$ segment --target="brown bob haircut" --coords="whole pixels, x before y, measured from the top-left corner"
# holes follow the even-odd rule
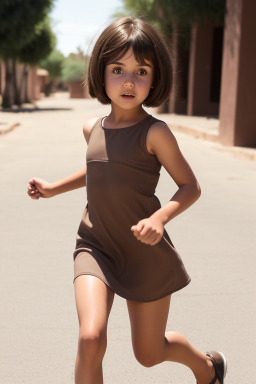
[[[104,84],[104,79],[105,67],[108,62],[121,59],[131,47],[134,53],[136,61],[145,65],[144,59],[151,61],[154,66],[154,76],[152,85],[153,89],[150,90],[148,97],[144,100],[143,105],[150,107],[155,107],[160,105],[169,98],[172,89],[173,81],[172,59],[170,49],[165,40],[165,37],[159,33],[147,22],[139,18],[125,17],[116,20],[109,25],[101,34],[96,42],[90,58],[85,83],[88,83],[89,94],[93,98],[97,98],[100,103],[105,104],[110,104],[111,102],[105,91]]]

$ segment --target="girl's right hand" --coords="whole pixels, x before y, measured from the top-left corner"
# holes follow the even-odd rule
[[[33,178],[28,182],[27,191],[28,195],[33,199],[45,198],[49,198],[54,196],[54,194],[52,188],[51,189],[52,184],[41,179],[37,178]]]

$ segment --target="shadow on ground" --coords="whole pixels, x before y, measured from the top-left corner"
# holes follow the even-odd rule
[[[36,107],[32,108],[23,108],[11,109],[13,108],[5,109],[1,110],[1,112],[6,112],[10,113],[10,112],[14,113],[27,112],[36,112],[53,111],[70,111],[74,109],[72,108],[39,108]]]

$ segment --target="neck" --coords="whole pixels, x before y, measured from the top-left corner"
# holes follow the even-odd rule
[[[114,125],[132,123],[139,121],[146,117],[148,114],[140,105],[139,107],[127,110],[128,109],[123,109],[112,104],[111,105],[111,110],[110,114],[106,118],[108,122],[113,124]]]

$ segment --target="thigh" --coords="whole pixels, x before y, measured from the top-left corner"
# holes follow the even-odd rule
[[[76,305],[80,328],[85,328],[92,331],[92,328],[99,331],[106,330],[108,318],[110,313],[114,298],[114,292],[101,280],[99,278],[92,275],[81,275],[76,278],[74,284]]]
[[[145,351],[151,350],[152,347],[156,349],[162,348],[164,340],[170,304],[171,295],[170,295],[162,299],[151,302],[142,303],[127,301],[127,305],[131,324],[132,342],[135,354]]]

